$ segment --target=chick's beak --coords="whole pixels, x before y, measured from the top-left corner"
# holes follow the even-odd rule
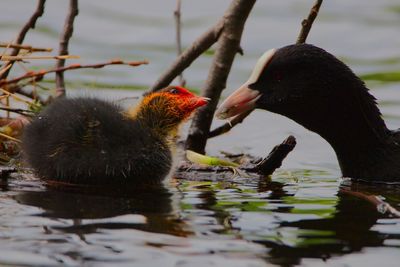
[[[261,95],[259,91],[248,88],[247,83],[243,85],[233,93],[224,101],[216,112],[217,118],[222,119],[226,119],[242,113],[255,108],[256,101],[260,98]]]
[[[196,96],[193,98],[193,102],[195,106],[195,108],[196,108],[206,105],[210,100],[210,98],[204,97]]]

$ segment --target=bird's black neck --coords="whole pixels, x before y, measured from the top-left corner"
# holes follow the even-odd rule
[[[335,151],[342,171],[343,176],[357,178],[367,178],[375,179],[380,174],[379,170],[388,155],[389,156],[387,144],[387,129],[382,119],[375,114],[369,113],[365,113],[361,110],[353,109],[336,117],[328,122],[331,130],[327,129],[321,130],[320,135],[329,142]]]
[[[347,96],[337,96],[329,101],[322,101],[317,107],[316,116],[308,117],[304,114],[300,115],[296,120],[309,129],[319,134],[332,146],[336,153],[342,172],[343,176],[355,178],[368,179],[377,179],[386,171],[382,170],[392,155],[387,141],[389,132],[373,97],[368,91],[363,84],[355,84],[354,86],[359,88],[348,88]],[[305,111],[309,115],[311,111]],[[350,97],[348,91],[352,92]]]

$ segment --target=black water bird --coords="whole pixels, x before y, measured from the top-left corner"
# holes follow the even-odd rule
[[[259,108],[283,115],[293,120],[324,138],[333,148],[336,153],[343,176],[363,180],[381,182],[400,182],[400,133],[387,128],[376,103],[376,99],[372,96],[362,80],[357,77],[348,66],[326,51],[313,45],[305,44],[299,44],[271,50],[265,53],[258,61],[248,81],[227,98],[216,113],[219,118],[224,119],[234,116],[253,108]]]
[[[179,125],[188,118],[195,109],[207,103],[207,99],[195,95],[181,87],[173,86],[154,93],[147,94],[138,106],[131,110],[126,111],[114,104],[94,98],[64,98],[56,100],[42,112],[25,128],[22,139],[22,146],[25,159],[39,177],[52,182],[83,185],[119,185],[156,184],[161,182],[171,169],[175,141]]]

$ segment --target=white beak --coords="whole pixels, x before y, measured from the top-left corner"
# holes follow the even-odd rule
[[[271,60],[276,51],[275,49],[271,49],[263,54],[259,59],[250,77],[246,83],[245,83],[228,97],[221,105],[217,111],[216,116],[220,119],[226,119],[242,113],[255,108],[256,101],[261,97],[261,93],[259,91],[250,89],[248,86],[249,85],[256,82],[259,78],[265,68]]]

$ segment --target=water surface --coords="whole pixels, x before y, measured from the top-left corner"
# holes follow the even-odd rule
[[[400,259],[400,220],[378,212],[375,207],[365,200],[347,193],[346,189],[379,196],[400,210],[400,188],[349,184],[340,179],[340,171],[333,151],[324,140],[286,118],[260,110],[226,135],[210,140],[206,152],[217,155],[221,150],[250,153],[257,156],[265,156],[271,148],[290,134],[296,135],[299,144],[269,181],[237,177],[226,181],[187,181],[174,179],[163,188],[139,192],[126,196],[110,196],[58,191],[46,188],[36,179],[22,180],[18,175],[1,185],[0,200],[0,264],[22,266],[160,266],[270,266],[397,266]],[[81,59],[70,62],[87,63],[103,62],[116,57],[128,60],[149,59],[150,65],[134,68],[117,66],[96,70],[71,71],[66,74],[70,94],[96,95],[113,100],[140,95],[175,58],[175,45],[173,12],[176,1],[137,0],[97,1],[80,1],[80,10],[70,48],[70,53],[80,55]],[[329,51],[343,60],[366,81],[378,101],[388,126],[396,129],[400,124],[400,33],[400,5],[396,0],[368,1],[325,1],[308,41]],[[298,0],[294,1],[258,1],[247,23],[242,42],[245,55],[237,57],[228,81],[226,95],[246,80],[256,60],[265,50],[293,43],[297,36],[302,18],[307,14],[312,1]],[[183,5],[183,45],[187,46],[222,15],[230,1],[206,1],[184,0]],[[38,22],[36,29],[28,33],[27,42],[32,45],[57,48],[58,37],[63,24],[68,1],[54,0],[46,2],[46,13]],[[33,11],[35,1],[3,0],[0,22],[0,41],[11,41]],[[189,88],[200,89],[206,79],[213,52],[213,48],[184,72]],[[55,62],[43,61],[34,65],[37,69],[51,67]],[[13,77],[24,71],[16,65]],[[137,101],[130,99],[123,102],[128,105]],[[46,83],[51,91],[55,84]]]

